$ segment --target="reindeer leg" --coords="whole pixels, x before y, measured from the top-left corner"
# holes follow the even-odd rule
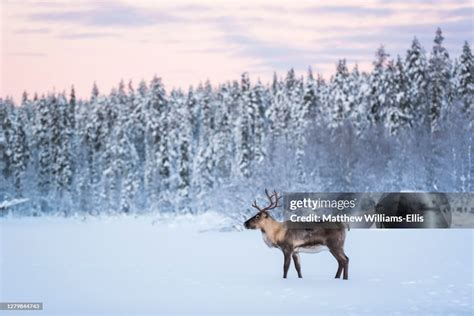
[[[291,261],[291,252],[285,251],[283,251],[284,255],[284,261],[283,274],[283,278],[285,278],[286,280],[288,271]]]
[[[343,253],[345,258],[346,259],[344,263],[344,267],[343,278],[344,280],[348,280],[348,269],[349,261],[349,257],[347,257],[344,253],[343,251]]]
[[[292,256],[294,262],[295,268],[297,272],[299,278],[302,278],[301,267],[300,262],[300,258],[298,253],[296,251]]]
[[[333,249],[330,249],[331,254],[334,256],[338,263],[338,268],[336,273],[335,278],[340,278],[342,271],[343,273],[344,266],[344,262],[343,258],[346,259],[343,257],[341,256],[341,252],[337,250]]]

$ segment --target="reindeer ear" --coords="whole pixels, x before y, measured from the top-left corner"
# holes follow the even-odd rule
[[[267,212],[263,212],[263,214],[264,218],[268,218],[269,214]]]

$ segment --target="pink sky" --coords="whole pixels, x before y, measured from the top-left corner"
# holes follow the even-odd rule
[[[106,93],[122,79],[131,80],[136,84],[142,79],[149,81],[155,73],[162,78],[168,90],[174,87],[186,88],[208,79],[214,84],[239,78],[241,72],[248,71],[254,81],[258,78],[268,82],[275,70],[282,76],[292,66],[301,74],[310,66],[328,78],[333,73],[337,59],[346,58],[351,66],[357,62],[361,69],[369,69],[376,49],[383,43],[390,55],[404,54],[414,36],[418,37],[429,54],[436,27],[442,27],[446,39],[445,44],[454,58],[459,55],[463,41],[473,42],[473,10],[471,1],[296,1],[231,1],[227,0],[173,1],[80,1],[0,0],[1,22],[1,65],[0,97],[12,96],[18,101],[23,91],[42,93],[67,90],[74,84],[79,96],[88,97],[95,80],[102,93]]]

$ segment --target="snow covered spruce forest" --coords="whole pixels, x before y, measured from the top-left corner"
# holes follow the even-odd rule
[[[250,201],[267,187],[283,191],[378,191],[415,190],[472,192],[473,188],[473,161],[472,107],[474,91],[474,69],[471,48],[466,41],[458,58],[452,58],[443,45],[443,35],[438,28],[431,50],[426,51],[415,38],[404,56],[390,56],[381,46],[376,52],[371,72],[360,72],[356,66],[350,69],[345,60],[338,61],[335,73],[328,81],[310,71],[300,78],[291,68],[285,75],[275,74],[272,82],[264,83],[244,72],[239,80],[213,85],[207,81],[186,91],[179,89],[167,90],[159,77],[137,84],[121,82],[107,95],[94,84],[90,99],[77,99],[74,91],[31,95],[25,92],[21,104],[15,104],[11,98],[0,99],[0,200],[28,199],[27,203],[10,208],[15,212],[23,215],[89,213],[198,212],[213,210],[239,217],[248,211]]]

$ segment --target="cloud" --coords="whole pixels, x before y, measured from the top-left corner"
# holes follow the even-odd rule
[[[64,33],[59,36],[60,38],[68,40],[74,40],[89,39],[102,38],[106,38],[119,37],[119,34],[115,33],[101,32],[85,32],[83,33]]]
[[[52,31],[48,28],[25,28],[23,29],[18,29],[14,31],[14,33],[19,34],[46,34],[51,32]]]
[[[30,52],[9,52],[11,53],[7,53],[7,55],[11,56],[28,57],[45,57],[48,55],[44,53]]]
[[[45,0],[47,1],[31,0],[2,0],[7,4],[21,5],[25,7],[43,8],[64,8],[67,4],[67,3],[59,1],[51,1]],[[86,2],[91,0],[82,0],[80,5],[84,5]]]
[[[298,68],[302,67],[306,67],[311,63],[313,51],[300,48],[290,47],[281,43],[259,38],[249,34],[245,27],[240,23],[241,21],[230,16],[217,18],[212,21],[223,34],[215,39],[219,47],[227,47],[227,54],[237,57],[251,58],[255,60],[255,64],[272,69],[278,69],[292,67]]]
[[[449,33],[449,37],[472,38],[473,35],[472,30],[472,20],[469,18],[461,18],[463,19],[452,21],[447,21],[441,20],[437,23],[424,23],[405,25],[394,25],[383,27],[383,31],[388,34],[407,34],[411,35],[411,37],[415,36],[419,37],[425,35],[432,36],[430,37],[434,38],[437,27],[440,27],[445,35]]]
[[[32,21],[53,23],[51,22],[70,23],[77,24],[89,27],[117,27],[132,28],[148,26],[163,23],[178,22],[178,18],[167,13],[143,8],[134,7],[120,3],[104,2],[105,3],[96,4],[87,9],[71,10],[48,12],[34,13],[27,16]]]
[[[465,7],[460,7],[453,9],[446,10],[446,15],[453,17],[461,17],[468,18],[472,19],[472,18],[474,14],[474,10],[472,6],[463,6]]]
[[[434,5],[437,5],[445,3],[450,4],[456,3],[463,4],[468,4],[472,1],[470,0],[379,0],[378,2],[382,4],[391,3],[401,4],[405,4],[409,5],[414,3]]]
[[[301,69],[305,69],[309,66],[335,64],[338,59],[344,58],[351,62],[365,61],[372,58],[373,54],[380,44],[385,41],[385,37],[381,34],[373,37],[380,40],[369,42],[365,41],[362,35],[359,39],[351,39],[349,34],[345,39],[347,32],[335,35],[331,35],[324,39],[316,39],[306,45],[300,45],[296,42],[274,39],[273,40],[255,35],[249,30],[247,21],[231,16],[222,16],[213,20],[215,24],[215,28],[223,33],[215,39],[215,43],[216,49],[227,47],[223,53],[239,58],[243,58],[253,60],[260,69],[277,70],[286,70],[290,68]],[[344,25],[341,29],[332,27],[330,31],[338,33],[345,29]],[[209,53],[215,52],[213,48],[209,48]]]
[[[382,44],[386,44],[386,48],[393,58],[398,54],[404,55],[414,36],[418,37],[429,54],[436,29],[440,25],[446,38],[445,44],[453,54],[458,52],[464,40],[472,40],[472,19],[473,11],[469,1],[441,0],[431,2],[412,0],[380,1],[369,5],[362,2],[294,2],[271,3],[259,2],[239,4],[215,2],[197,3],[179,0],[163,4],[158,2],[142,7],[130,0],[126,2],[102,0],[96,2],[84,0],[80,2],[44,2],[44,7],[29,11],[21,10],[20,16],[28,18],[30,28],[16,30],[18,34],[38,34],[51,32],[58,39],[84,41],[84,48],[94,44],[93,39],[124,38],[124,42],[132,42],[138,49],[154,49],[149,43],[158,44],[172,60],[170,65],[183,56],[189,59],[200,57],[210,58],[221,55],[231,63],[248,65],[246,71],[282,71],[293,67],[300,70],[312,65],[315,70],[319,68],[332,69],[339,58],[345,58],[352,63],[356,61],[368,64],[374,59],[374,51]],[[229,68],[235,65],[216,64],[212,67]],[[213,69],[198,69],[200,74]],[[159,29],[145,27],[160,25]],[[118,46],[123,41],[114,41]],[[31,53],[35,57],[44,56]]]
[[[328,6],[306,7],[301,9],[302,13],[319,14],[331,14],[358,15],[362,15],[366,16],[370,15],[377,16],[386,16],[391,14],[395,11],[389,8],[377,7],[351,6],[343,5],[341,6]]]
[[[208,6],[203,5],[193,3],[195,4],[189,4],[176,7],[175,10],[178,10],[176,11],[180,12],[182,11],[186,13],[193,12],[207,12],[212,10],[212,8]]]
[[[347,15],[357,15],[386,16],[392,14],[397,11],[390,8],[378,6],[376,7],[371,7],[360,5],[316,5],[306,6],[295,8],[273,5],[263,5],[258,7],[261,10],[265,12],[270,12],[276,14],[293,14],[297,15],[306,14],[316,14],[320,15],[329,14],[338,15],[342,14]],[[247,8],[247,10],[251,10],[251,8]]]

